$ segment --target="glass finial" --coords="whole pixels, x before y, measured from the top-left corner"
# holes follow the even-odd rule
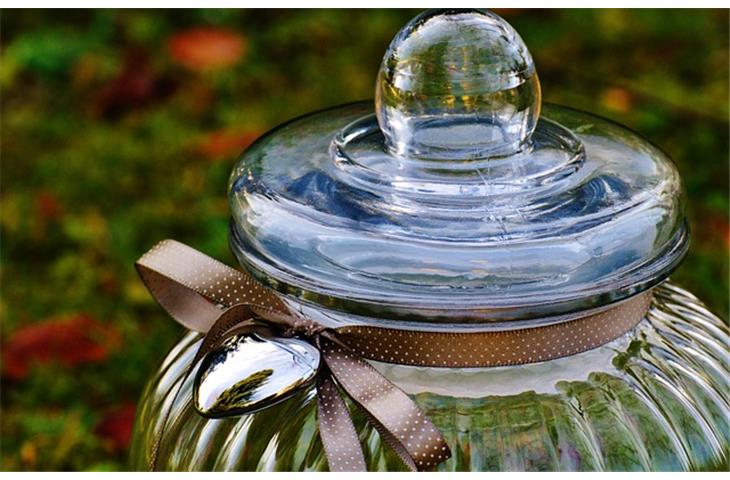
[[[515,30],[499,16],[483,10],[440,10],[425,12],[409,22],[393,39],[383,59],[378,76],[375,95],[378,122],[391,151],[397,155],[422,158],[459,160],[508,156],[526,147],[538,120],[540,108],[540,86],[531,55]]]

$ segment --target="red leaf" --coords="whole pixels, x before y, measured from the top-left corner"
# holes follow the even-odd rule
[[[35,209],[38,215],[44,220],[50,221],[57,220],[61,217],[63,210],[61,204],[55,196],[47,191],[40,191],[36,197],[35,204]]]
[[[705,227],[702,232],[698,232],[698,237],[703,240],[706,240],[709,245],[715,246],[718,239],[722,241],[725,247],[730,249],[730,224],[725,216],[714,214],[704,214],[705,221],[704,222]]]
[[[119,332],[110,326],[103,325],[91,316],[80,314],[70,317],[50,319],[38,324],[27,326],[16,331],[4,345],[2,351],[2,371],[4,376],[14,380],[20,380],[27,376],[33,364],[44,364],[55,363],[68,368],[86,364],[103,362],[119,344],[120,338]]]
[[[97,436],[107,441],[113,450],[118,452],[127,450],[130,445],[136,408],[134,404],[126,404],[107,411],[104,416],[96,426],[94,432]]]
[[[631,94],[627,91],[621,88],[613,87],[615,88],[609,88],[603,91],[601,95],[601,102],[605,107],[618,112],[625,113],[629,111],[632,107],[633,100]]]
[[[198,150],[207,157],[212,159],[229,158],[239,154],[248,146],[260,136],[260,132],[256,131],[244,131],[220,130],[208,134],[198,146]]]
[[[174,34],[168,41],[168,48],[173,61],[192,71],[206,71],[226,68],[238,62],[245,52],[245,39],[236,33],[216,27],[197,27]]]

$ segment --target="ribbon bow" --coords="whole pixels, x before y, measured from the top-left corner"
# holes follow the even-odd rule
[[[406,365],[461,368],[512,365],[544,361],[589,350],[621,336],[636,326],[650,308],[652,297],[650,290],[609,306],[509,328],[480,330],[451,328],[447,331],[425,331],[385,328],[367,325],[345,325],[330,329],[289,308],[280,297],[247,274],[231,268],[179,242],[165,239],[147,253],[135,264],[140,276],[158,303],[181,324],[206,335],[180,386],[204,356],[231,335],[256,331],[262,324],[281,335],[303,337],[319,350],[322,361],[317,377],[319,431],[331,471],[366,470],[365,460],[353,423],[337,386],[345,392],[411,470],[429,470],[450,457],[449,449],[439,432],[408,396],[374,369],[364,358]],[[168,410],[152,450],[150,469],[155,470],[161,438],[169,415]]]
[[[384,377],[343,341],[334,330],[326,328],[287,307],[278,296],[248,275],[225,265],[181,243],[171,240],[165,240],[156,245],[136,263],[138,273],[153,296],[170,315],[185,327],[205,334],[182,384],[202,358],[224,339],[234,333],[253,331],[263,323],[283,335],[304,337],[320,351],[322,362],[316,382],[319,430],[330,471],[366,471],[366,465],[361,445],[348,410],[337,386],[347,394],[375,427],[384,441],[395,451],[409,469],[415,471],[431,470],[450,457],[451,452],[440,433],[412,400],[399,388]],[[169,409],[153,447],[150,460],[150,469],[155,471],[161,440],[169,414]]]

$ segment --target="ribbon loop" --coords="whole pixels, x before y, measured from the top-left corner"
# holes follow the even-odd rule
[[[137,271],[150,292],[160,305],[176,320],[189,329],[204,333],[208,331],[219,316],[222,308],[238,304],[243,304],[285,313],[289,310],[278,296],[251,277],[220,262],[182,243],[168,239],[158,243],[138,260],[136,264]]]

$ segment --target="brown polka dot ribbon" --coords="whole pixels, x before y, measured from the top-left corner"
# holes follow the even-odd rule
[[[187,372],[186,378],[205,355],[231,335],[266,327],[283,336],[296,336],[306,339],[319,349],[323,361],[317,379],[319,431],[331,471],[361,471],[366,469],[364,456],[348,410],[340,392],[344,392],[365,415],[385,441],[411,470],[431,470],[452,454],[440,433],[412,400],[401,390],[372,367],[365,359],[408,365],[436,367],[482,367],[521,364],[548,360],[585,351],[609,342],[630,330],[645,316],[651,301],[650,293],[644,293],[602,311],[552,322],[538,322],[538,326],[486,331],[459,331],[407,330],[359,325],[328,328],[287,307],[278,295],[245,273],[227,266],[190,247],[172,240],[163,240],[139,259],[136,266],[141,278],[153,296],[170,315],[185,327],[206,334]],[[161,440],[167,421],[166,417],[151,452],[150,469],[155,470]]]

